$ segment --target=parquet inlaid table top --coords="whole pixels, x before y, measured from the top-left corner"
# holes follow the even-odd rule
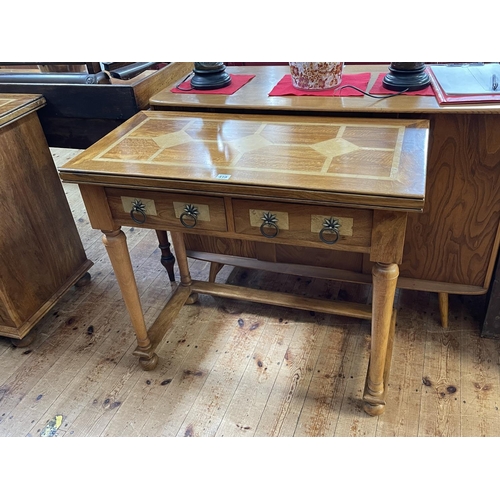
[[[200,293],[352,316],[372,320],[372,349],[364,395],[365,409],[370,415],[379,414],[384,410],[386,385],[395,320],[392,307],[403,246],[407,212],[423,210],[429,122],[425,120],[359,119],[320,117],[298,117],[146,111],[139,113],[61,168],[60,176],[65,181],[78,183],[93,227],[100,229],[136,333],[138,346],[135,352],[144,370],[154,369],[159,360],[155,350],[183,305],[194,301]],[[193,281],[190,276],[184,234],[196,234],[201,238],[215,236],[260,243],[272,240],[283,244],[366,253],[373,264],[373,306],[336,303],[265,291],[252,291],[251,299],[245,288],[210,282]],[[170,231],[181,276],[180,285],[153,326],[146,329],[122,225]]]
[[[226,116],[186,113],[141,112],[123,126],[89,149],[61,171],[66,180],[77,180],[81,165],[85,165],[86,175],[107,175],[142,178],[141,183],[147,183],[147,178],[205,182],[222,182],[227,185],[249,184],[265,188],[306,189],[326,193],[350,194],[398,198],[406,209],[421,210],[425,191],[425,173],[414,167],[426,160],[427,121],[423,120],[403,120],[343,119],[301,117],[290,120],[284,117]],[[386,204],[393,205],[395,200],[386,200]]]

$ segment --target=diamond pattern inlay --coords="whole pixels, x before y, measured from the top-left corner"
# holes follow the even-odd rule
[[[266,139],[259,135],[253,135],[231,141],[229,143],[239,151],[243,153],[259,149],[273,144]]]
[[[155,137],[154,140],[159,147],[164,148],[168,148],[182,144],[192,141],[191,136],[185,132],[181,130],[181,131],[176,132]]]
[[[340,156],[345,154],[350,153],[359,149],[359,147],[344,139],[340,138],[337,138],[325,141],[316,144],[311,147],[326,157],[331,157]]]

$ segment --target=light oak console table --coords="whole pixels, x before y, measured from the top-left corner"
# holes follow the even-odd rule
[[[90,278],[88,270],[93,264],[87,258],[65,194],[37,114],[38,110],[45,106],[45,98],[40,95],[0,94],[0,335],[11,338],[13,345],[25,346],[33,341],[32,328],[70,287],[87,283]]]
[[[425,207],[422,213],[409,213],[398,287],[438,293],[442,325],[448,326],[448,294],[481,295],[488,291],[494,274],[500,239],[500,104],[493,104],[440,106],[433,96],[399,96],[381,100],[367,97],[268,96],[271,90],[289,70],[287,66],[229,66],[228,73],[255,74],[254,78],[233,95],[172,93],[169,86],[152,97],[150,103],[153,110],[258,113],[304,116],[357,117],[369,117],[382,120],[395,118],[414,119],[426,119],[430,121],[429,152]],[[190,255],[211,260],[218,265],[237,262],[223,256],[238,251],[230,240],[213,239],[209,248],[190,236],[185,242]],[[353,255],[343,260],[346,279],[361,282],[369,280],[367,261]],[[388,69],[386,65],[345,65],[345,73],[371,72],[368,91],[380,73],[386,73]],[[500,306],[497,293],[491,293],[488,317],[497,317]],[[296,261],[300,256],[279,250],[278,260],[283,262]],[[500,322],[489,321],[487,335],[500,335]],[[330,265],[319,251],[317,259],[326,266]],[[500,266],[496,272],[498,281],[500,277]],[[499,325],[492,331],[494,324]]]
[[[152,371],[158,363],[157,347],[182,307],[195,301],[199,293],[369,319],[372,323],[371,352],[363,398],[365,411],[373,416],[384,412],[395,321],[393,303],[408,214],[421,212],[424,207],[428,134],[428,120],[407,120],[269,116],[265,115],[144,111],[139,113],[61,168],[60,175],[64,181],[78,183],[93,228],[100,229],[137,337],[136,354],[143,369]],[[250,249],[258,257],[272,254],[278,248],[301,248],[304,264],[286,266],[294,273],[314,272],[317,264],[312,250],[322,250],[333,261],[355,252],[371,263],[373,290],[372,305],[324,300],[191,279],[184,242],[190,235],[203,242],[218,237]],[[180,284],[150,329],[146,327],[125,236],[120,226],[131,226],[170,231],[180,272]]]

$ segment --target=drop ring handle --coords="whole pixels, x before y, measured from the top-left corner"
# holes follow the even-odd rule
[[[323,225],[324,226],[319,233],[320,240],[326,244],[332,245],[336,243],[339,239],[339,233],[340,225],[339,221],[332,217],[329,219],[325,219]],[[326,234],[333,235],[333,239],[327,238],[325,236]]]
[[[146,207],[142,201],[140,200],[135,200],[132,204],[132,208],[130,212],[130,217],[131,215],[132,220],[138,224],[143,224],[146,220]],[[136,215],[138,214],[139,216]]]
[[[270,222],[264,222],[260,227],[260,231],[263,236],[267,238],[273,238],[277,236],[279,231],[279,230],[278,226],[274,223]],[[265,232],[265,227],[270,227],[274,228],[274,232],[275,233],[271,234]]]
[[[275,238],[279,232],[278,221],[277,217],[269,212],[265,212],[261,218],[263,222],[260,227],[260,231],[263,236],[267,238]],[[274,229],[274,232],[270,234],[265,231],[265,227],[270,227]]]
[[[197,218],[199,214],[198,209],[193,205],[189,204],[184,207],[184,211],[180,217],[180,221],[183,226],[187,228],[194,228],[197,223]],[[192,223],[188,223],[187,221],[192,221]]]

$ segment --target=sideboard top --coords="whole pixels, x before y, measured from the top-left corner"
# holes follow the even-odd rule
[[[381,115],[386,114],[415,114],[419,113],[434,114],[479,114],[500,114],[500,103],[489,103],[448,105],[440,105],[434,96],[400,95],[391,98],[377,99],[360,94],[354,97],[308,96],[269,96],[269,94],[284,75],[290,72],[288,65],[276,66],[248,66],[232,66],[227,68],[228,74],[242,74],[255,75],[253,79],[232,95],[212,94],[200,94],[187,92],[173,93],[171,89],[180,83],[182,79],[157,93],[150,98],[150,104],[155,110],[180,109],[204,110],[213,109],[235,112],[242,110],[258,113],[263,111],[275,113],[284,112],[294,112],[324,114],[357,113]],[[344,65],[344,74],[371,73],[368,89],[370,90],[380,74],[388,72],[388,65],[352,65]]]

